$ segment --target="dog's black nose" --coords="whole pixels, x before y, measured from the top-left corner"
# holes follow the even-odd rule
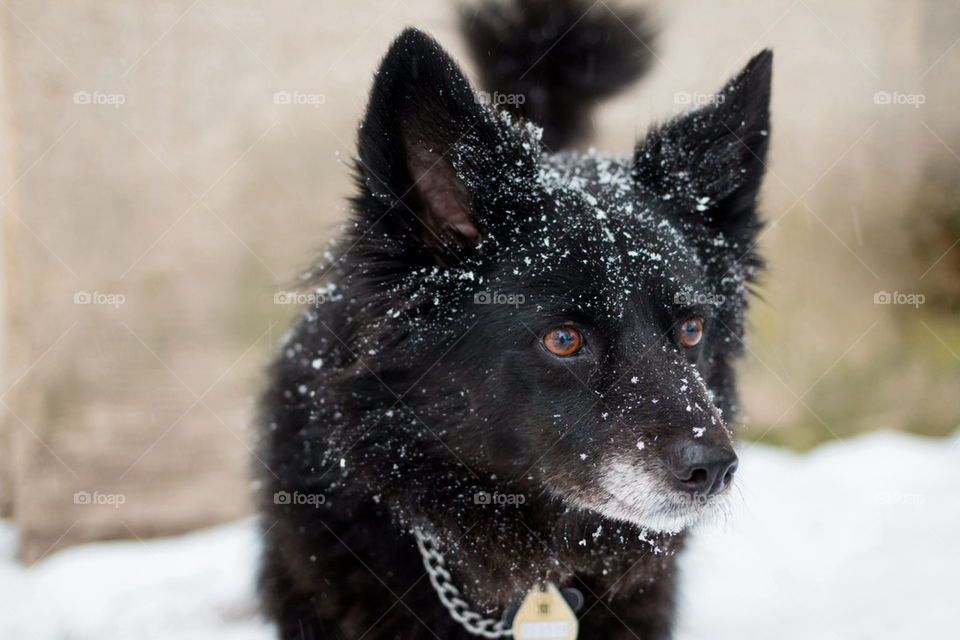
[[[717,494],[730,484],[738,465],[738,459],[732,448],[726,444],[707,444],[694,441],[683,441],[676,445],[672,455],[668,457],[667,465],[673,476],[677,487],[684,491],[707,497]]]

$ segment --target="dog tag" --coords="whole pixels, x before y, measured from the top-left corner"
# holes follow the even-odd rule
[[[544,586],[536,586],[528,593],[516,614],[512,628],[514,640],[576,640],[578,633],[578,622],[575,615],[555,585],[548,583]]]

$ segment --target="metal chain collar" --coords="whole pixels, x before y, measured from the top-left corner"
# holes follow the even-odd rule
[[[469,609],[469,604],[461,598],[460,592],[452,583],[451,575],[446,568],[444,556],[438,551],[436,538],[415,527],[413,530],[423,562],[431,583],[441,602],[455,621],[471,634],[492,639],[512,636],[513,632],[502,619],[498,620],[487,618]]]

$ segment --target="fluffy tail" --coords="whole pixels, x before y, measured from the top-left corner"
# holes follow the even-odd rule
[[[590,0],[480,0],[480,4],[463,7],[461,27],[472,55],[477,63],[481,81],[495,103],[544,127],[543,142],[548,149],[557,150],[583,139],[591,130],[590,113],[596,103],[622,89],[640,77],[652,63],[653,55],[649,46],[654,33],[645,14],[639,10],[611,10],[606,3],[595,3]]]

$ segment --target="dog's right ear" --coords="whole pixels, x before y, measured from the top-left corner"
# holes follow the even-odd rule
[[[750,60],[743,70],[731,79],[709,104],[692,110],[651,131],[635,152],[634,175],[641,185],[682,206],[712,227],[744,242],[750,242],[760,226],[756,218],[756,199],[766,167],[765,163],[768,142],[772,63],[772,52],[766,49]]]
[[[453,264],[474,252],[485,238],[485,223],[481,212],[484,189],[504,170],[505,127],[479,102],[457,65],[433,39],[414,29],[407,29],[394,41],[379,68],[359,137],[359,170],[366,196],[378,203],[360,223],[377,226],[376,232],[409,250],[443,264]]]

